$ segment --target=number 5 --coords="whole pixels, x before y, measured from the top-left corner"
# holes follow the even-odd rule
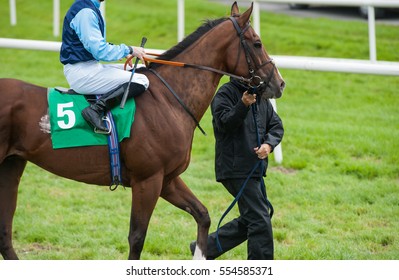
[[[66,109],[68,108],[72,108],[73,106],[73,102],[69,102],[67,103],[63,103],[57,104],[57,118],[61,118],[65,116],[69,117],[68,118],[68,122],[65,122],[65,120],[60,120],[57,122],[58,126],[62,129],[68,129],[72,128],[75,124],[76,122],[76,118],[75,113],[71,110]]]

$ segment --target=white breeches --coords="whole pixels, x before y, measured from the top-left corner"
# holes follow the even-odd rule
[[[64,74],[71,88],[75,91],[82,94],[92,94],[99,95],[108,93],[123,84],[129,82],[132,72],[123,70],[123,64],[103,64],[96,61],[89,61],[87,62],[82,62],[74,64],[70,64],[64,65]],[[149,80],[145,75],[138,73],[134,73],[132,82],[143,85],[147,89],[149,85]]]

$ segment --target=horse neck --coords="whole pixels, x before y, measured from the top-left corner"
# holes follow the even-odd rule
[[[174,67],[173,69],[165,71],[165,75],[168,75],[172,86],[197,119],[200,120],[206,111],[214,95],[220,81],[222,75],[214,72],[197,69],[189,67]],[[195,43],[176,57],[174,60],[188,64],[201,65],[207,66],[219,70],[225,70],[225,65],[224,61],[226,48],[230,44],[227,40],[223,43],[221,39],[224,32],[215,28],[207,33]]]

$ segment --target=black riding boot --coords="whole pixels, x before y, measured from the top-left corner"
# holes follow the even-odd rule
[[[126,89],[129,83],[125,83],[109,93],[103,95],[93,103],[89,106],[82,110],[82,115],[84,119],[96,129],[102,132],[107,132],[108,130],[103,123],[103,117],[106,111],[110,110],[118,104],[119,104]],[[128,98],[135,97],[139,95],[145,91],[145,87],[143,85],[136,83],[131,83],[129,89]]]

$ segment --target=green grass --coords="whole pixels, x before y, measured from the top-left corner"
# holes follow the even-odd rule
[[[279,69],[287,82],[286,92],[278,102],[278,111],[284,123],[286,131],[282,145],[284,160],[280,167],[272,159],[267,179],[268,193],[276,211],[273,219],[276,259],[399,259],[399,116],[398,77],[347,74]],[[111,193],[107,187],[90,186],[57,177],[29,163],[22,179],[14,225],[14,244],[21,259],[126,259],[128,252],[127,240],[130,206],[130,190],[121,188]],[[271,55],[296,55],[368,59],[367,23],[359,21],[334,21],[327,19],[299,18],[262,12],[261,20],[262,39]],[[142,36],[148,37],[147,47],[164,49],[175,45],[177,28],[176,19],[177,9],[175,1],[136,1],[120,0],[107,3],[108,40],[116,43],[125,42],[138,45]],[[188,215],[160,199],[153,215],[142,255],[142,259],[190,259],[188,245],[196,236],[196,222]],[[200,123],[210,136],[204,137],[197,129],[194,141],[191,165],[182,176],[193,191],[208,208],[212,219],[212,231],[232,199],[214,177],[214,142],[209,110]],[[49,52],[0,49],[0,77],[18,78],[43,86],[67,86],[57,54]],[[18,25],[9,27],[8,9],[0,9],[0,37],[48,40],[60,40],[52,37],[51,1],[30,2],[18,3]],[[228,7],[203,0],[186,1],[186,33],[190,33],[205,19],[227,15]],[[376,24],[378,60],[399,61],[399,27]],[[246,259],[246,248],[245,243],[224,255],[222,259]],[[63,14],[72,1],[61,1]],[[235,208],[224,221],[238,214]],[[1,7],[8,7],[7,0],[0,0]]]

